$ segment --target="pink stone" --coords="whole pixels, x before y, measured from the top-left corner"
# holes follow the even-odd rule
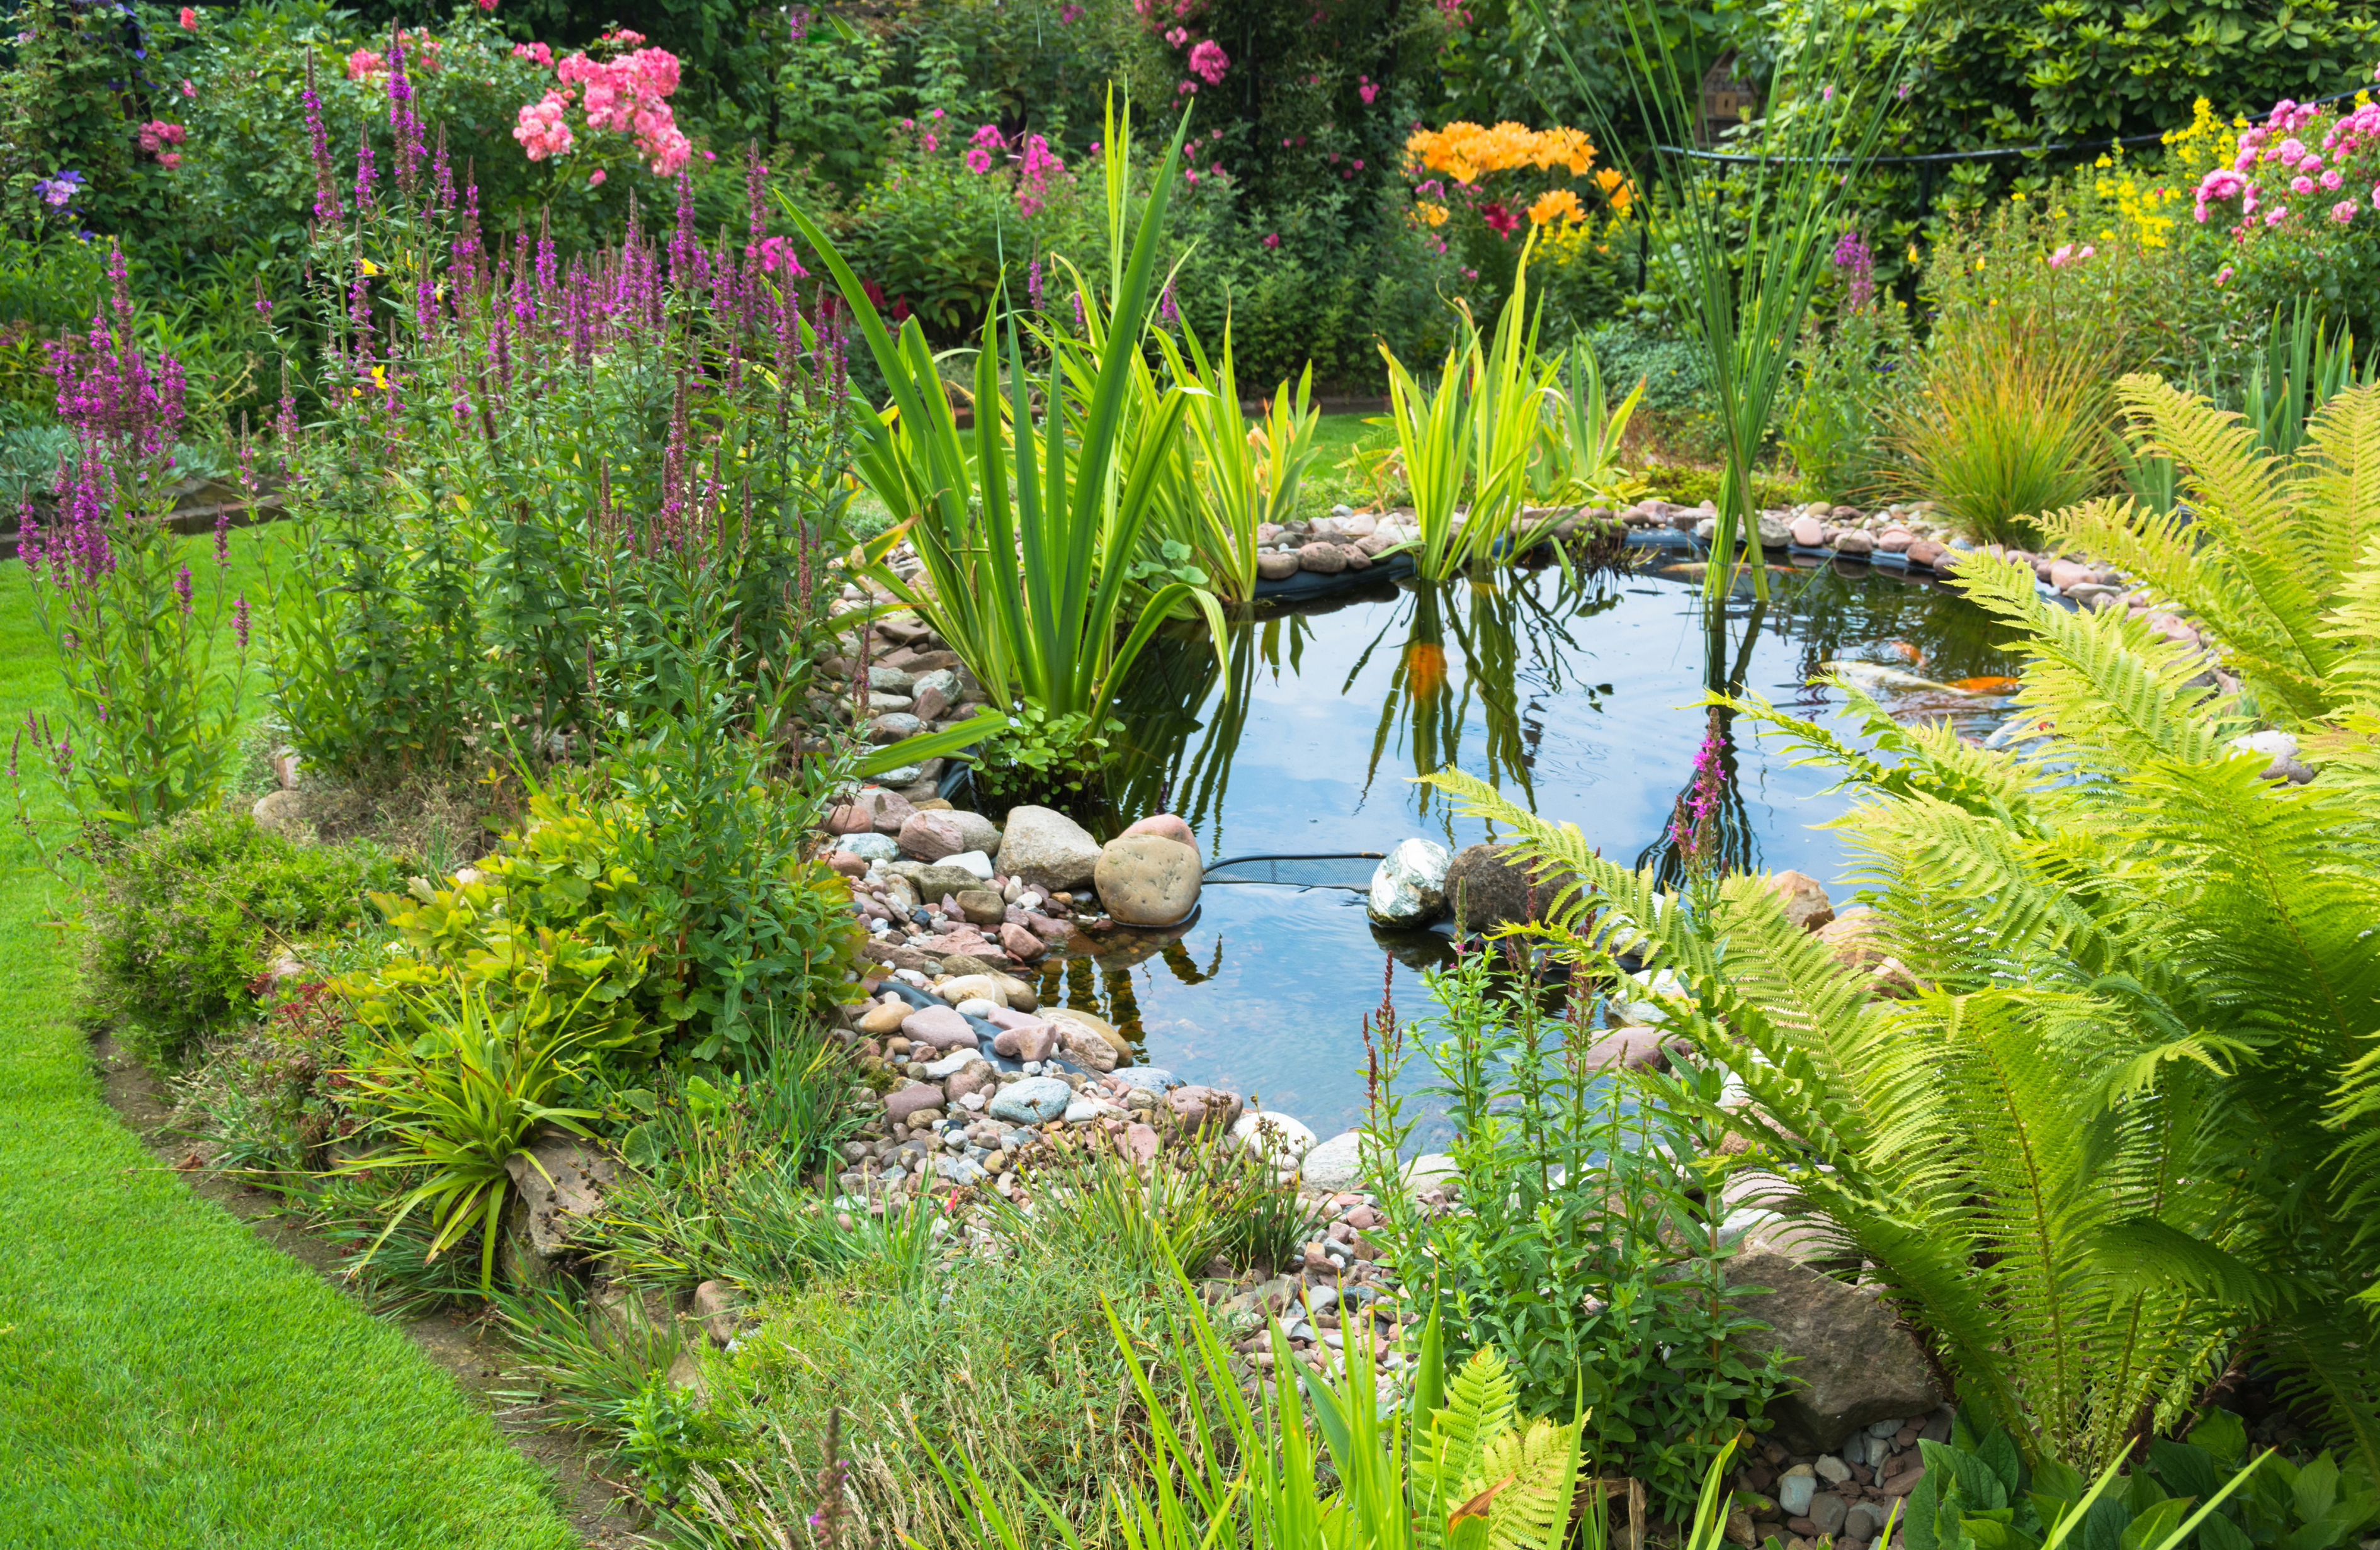
[[[865,878],[868,870],[868,863],[865,858],[849,852],[838,850],[829,854],[828,864],[833,871],[850,878]]]
[[[984,1014],[986,1020],[1002,1030],[1026,1028],[1041,1024],[1045,1021],[1025,1011],[995,1005],[991,1011]]]
[[[904,823],[916,810],[905,797],[897,793],[879,787],[863,789],[856,801],[871,815],[874,831],[887,835],[896,835]]]
[[[2077,563],[2061,559],[2050,562],[2046,579],[2051,587],[2062,593],[2074,586],[2094,580],[2094,568]]]
[[[1905,528],[1897,527],[1886,529],[1877,539],[1876,547],[1879,551],[1889,553],[1905,553],[1916,540],[1914,534]]]
[[[1932,541],[1920,539],[1912,543],[1906,551],[1911,564],[1937,568],[1941,559],[1948,551],[1945,546]]]
[[[1032,933],[1045,942],[1053,945],[1063,943],[1075,935],[1075,928],[1073,923],[1036,913],[1027,914],[1024,923]]]
[[[897,1122],[925,1108],[941,1108],[947,1100],[941,1088],[928,1084],[898,1089],[885,1097],[884,1104],[888,1118]]]
[[[921,860],[930,862],[959,854],[966,848],[964,831],[955,820],[941,810],[912,813],[899,827],[899,844],[904,853]]]
[[[1794,544],[1814,549],[1821,546],[1825,537],[1825,526],[1816,517],[1805,515],[1796,519],[1791,524],[1789,533]]]
[[[911,711],[922,721],[930,721],[940,719],[950,704],[949,696],[939,684],[929,684],[917,689]]]
[[[1866,556],[1872,552],[1875,547],[1873,536],[1859,529],[1847,529],[1838,534],[1833,541],[1836,553],[1848,556]]]
[[[1153,1161],[1159,1152],[1160,1139],[1156,1131],[1146,1123],[1135,1122],[1127,1127],[1124,1132],[1124,1142],[1136,1161],[1144,1164]]]
[[[1024,1060],[1040,1060],[1048,1058],[1058,1047],[1058,1030],[1050,1023],[1029,1020],[1019,1026],[1006,1026],[993,1040],[994,1052],[1004,1057]]]
[[[1240,1117],[1243,1105],[1238,1096],[1228,1091],[1202,1085],[1190,1085],[1176,1089],[1166,1095],[1164,1101],[1184,1125],[1195,1132],[1229,1129]]]
[[[1157,814],[1138,820],[1123,830],[1123,835],[1156,835],[1173,840],[1196,851],[1199,848],[1194,832],[1184,819],[1172,814]]]
[[[1021,962],[1038,958],[1046,950],[1044,944],[1031,930],[1014,922],[1002,924],[999,933],[1000,943],[1010,956]]]
[[[874,832],[874,817],[863,806],[855,803],[837,806],[829,813],[825,827],[830,833],[844,835]]]
[[[944,1090],[953,1105],[968,1094],[988,1092],[997,1087],[997,1072],[988,1062],[975,1061],[945,1080]]]
[[[941,1050],[961,1047],[976,1048],[979,1043],[978,1034],[962,1014],[948,1007],[928,1007],[912,1012],[902,1023],[902,1032],[912,1040],[922,1042]]]

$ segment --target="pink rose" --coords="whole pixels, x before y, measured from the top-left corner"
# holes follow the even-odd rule
[[[604,169],[599,167],[592,171],[588,179],[589,186],[599,187],[606,181],[607,175]]]
[[[195,8],[184,6],[179,12],[179,25],[185,30],[196,30],[199,24],[199,16]]]
[[[2357,212],[2357,208],[2352,200],[2341,200],[2335,203],[2330,212],[2332,219],[2338,224],[2346,224],[2353,220]]]

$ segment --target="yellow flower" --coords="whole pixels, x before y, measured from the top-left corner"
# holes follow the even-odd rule
[[[1417,202],[1415,212],[1422,222],[1432,227],[1443,224],[1450,215],[1446,206],[1427,200]]]
[[[1625,216],[1632,206],[1634,196],[1633,183],[1618,169],[1607,168],[1595,175],[1596,186],[1605,194],[1615,215]]]
[[[1469,121],[1454,121],[1437,130],[1418,129],[1406,141],[1406,162],[1470,184],[1489,174],[1533,165],[1543,171],[1560,163],[1573,176],[1584,175],[1597,155],[1585,131],[1563,127],[1537,132],[1517,122],[1505,121],[1489,129]]]
[[[1566,224],[1581,222],[1585,218],[1585,212],[1575,193],[1567,188],[1548,191],[1529,206],[1527,213],[1533,224],[1541,226],[1559,219]]]
[[[370,368],[370,374],[373,384],[376,389],[385,392],[388,386],[385,364],[376,363]]]
[[[359,258],[359,263],[362,273],[367,277],[379,275],[382,272],[380,267],[367,258]]]

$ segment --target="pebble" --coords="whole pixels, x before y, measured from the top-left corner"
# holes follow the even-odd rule
[[[1073,1100],[1073,1092],[1064,1082],[1050,1076],[1031,1076],[1004,1087],[990,1100],[989,1108],[992,1117],[1019,1124],[1040,1124],[1063,1115]]]

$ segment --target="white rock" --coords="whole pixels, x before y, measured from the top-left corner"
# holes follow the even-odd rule
[[[878,782],[889,787],[905,786],[916,783],[923,778],[923,766],[911,764],[880,771],[874,778]]]
[[[938,1081],[957,1073],[967,1066],[984,1059],[977,1049],[960,1049],[942,1059],[927,1064],[924,1069],[928,1077]]]
[[[1276,1111],[1246,1111],[1234,1122],[1230,1132],[1234,1143],[1245,1148],[1251,1148],[1267,1160],[1278,1163],[1293,1163],[1312,1151],[1318,1143],[1312,1130],[1293,1116]]]
[[[2294,736],[2283,731],[2269,729],[2241,735],[2231,740],[2226,746],[2236,756],[2263,755],[2270,761],[2262,774],[2267,780],[2287,780],[2294,783],[2305,783],[2313,778],[2315,771],[2298,758],[2299,745]]]
[[[1395,926],[1422,926],[1437,917],[1444,909],[1443,885],[1452,857],[1444,846],[1427,839],[1411,838],[1399,842],[1378,867],[1370,884],[1367,908],[1373,921]]]
[[[992,1011],[1000,1009],[990,999],[978,996],[958,1002],[954,1009],[963,1015],[973,1017],[989,1017]]]
[[[1362,1178],[1360,1151],[1362,1132],[1349,1131],[1311,1146],[1301,1160],[1301,1172],[1307,1189],[1332,1193],[1354,1187]]]
[[[936,865],[959,867],[984,880],[989,880],[994,874],[993,864],[990,856],[980,850],[971,850],[945,857]]]

